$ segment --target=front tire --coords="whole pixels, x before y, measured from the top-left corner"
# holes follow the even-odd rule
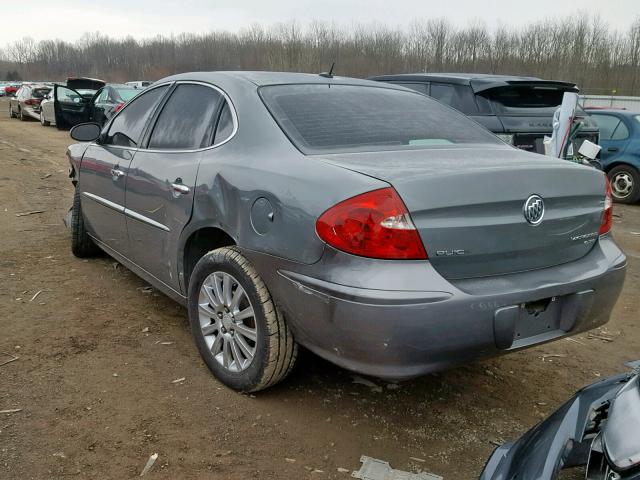
[[[188,297],[189,320],[196,345],[205,363],[216,378],[228,387],[241,392],[253,392],[265,389],[283,380],[292,370],[297,356],[298,348],[282,313],[277,307],[261,277],[249,261],[242,255],[237,247],[226,247],[209,252],[198,261],[190,278]]]
[[[18,115],[20,120],[22,121],[26,121],[27,119],[24,114],[23,109],[20,107],[19,106]]]
[[[74,194],[73,202],[71,212],[71,231],[72,235],[71,244],[72,253],[79,258],[86,258],[95,256],[99,253],[99,249],[88,234],[85,227],[83,214],[81,209],[80,194],[79,189],[76,187]]]
[[[638,202],[640,198],[640,174],[637,169],[630,165],[619,165],[608,172],[608,177],[611,185],[613,200],[620,203],[631,204]]]
[[[9,105],[9,117],[11,118],[15,118],[15,114],[11,105],[11,102]]]

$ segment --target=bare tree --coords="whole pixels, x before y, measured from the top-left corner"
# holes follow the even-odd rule
[[[625,33],[613,30],[599,18],[583,13],[566,20],[550,18],[520,28],[502,25],[492,29],[479,22],[457,28],[444,18],[417,19],[403,29],[378,24],[339,25],[316,21],[304,26],[294,21],[266,27],[256,24],[238,32],[215,31],[205,34],[185,33],[173,36],[160,36],[139,40],[130,37],[116,38],[97,33],[84,34],[76,43],[53,40],[35,41],[28,37],[14,41],[0,51],[0,71],[17,71],[24,78],[44,80],[60,80],[73,75],[87,75],[113,81],[136,79],[156,79],[178,72],[198,70],[272,70],[315,72],[326,71],[335,60],[338,74],[364,77],[380,73],[462,71],[482,73],[534,75],[546,78],[576,81],[584,91],[598,93],[640,94],[640,16]]]

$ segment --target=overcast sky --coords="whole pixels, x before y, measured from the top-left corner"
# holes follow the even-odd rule
[[[28,35],[37,40],[55,38],[73,41],[86,32],[98,32],[118,37],[129,35],[139,38],[163,34],[187,32],[206,32],[212,30],[237,30],[255,23],[266,25],[294,20],[304,24],[314,19],[335,22],[346,26],[354,22],[366,23],[375,22],[393,26],[402,26],[417,18],[445,17],[457,25],[463,25],[471,21],[481,20],[491,27],[500,24],[521,25],[547,17],[568,17],[579,10],[600,16],[614,28],[626,31],[635,16],[640,15],[640,0],[232,0],[110,0],[106,2],[81,0],[30,0],[26,3],[12,2],[13,9],[3,8],[3,20],[0,30],[0,46]]]

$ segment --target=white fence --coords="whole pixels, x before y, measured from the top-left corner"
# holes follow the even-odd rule
[[[623,108],[629,111],[640,113],[640,97],[618,96],[594,95],[580,95],[580,104],[584,107],[598,107],[605,108],[609,107],[618,108]]]

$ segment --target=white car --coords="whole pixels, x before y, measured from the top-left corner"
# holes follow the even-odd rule
[[[126,82],[126,85],[131,86],[138,89],[144,89],[151,85],[154,82],[148,81],[129,81],[131,82]]]
[[[42,101],[40,105],[40,112],[39,117],[41,125],[46,126],[54,125],[58,126],[56,119],[55,103],[59,103],[59,110],[58,115],[63,115],[63,120],[59,128],[63,128],[67,126],[68,120],[75,116],[80,115],[84,105],[90,102],[98,90],[104,86],[105,82],[101,80],[81,77],[67,79],[66,85],[56,84],[54,87]]]

